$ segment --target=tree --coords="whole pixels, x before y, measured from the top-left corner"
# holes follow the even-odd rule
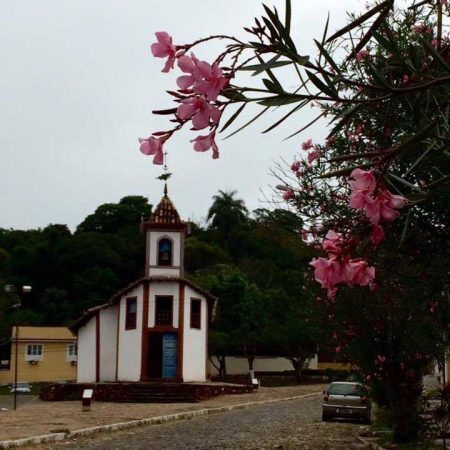
[[[234,241],[236,237],[236,232],[244,227],[248,220],[248,212],[243,200],[235,198],[237,191],[225,191],[219,190],[219,193],[213,197],[213,203],[208,211],[207,220],[210,221],[210,228],[218,232],[220,237],[224,239],[228,247],[228,249],[233,250]]]
[[[303,231],[306,240],[320,245],[327,257],[320,256],[312,261],[315,278],[328,293],[324,302],[340,305],[353,295],[360,298],[378,290],[385,303],[382,308],[386,314],[388,289],[403,301],[395,313],[404,319],[429,301],[424,292],[432,291],[432,298],[442,307],[448,297],[448,282],[442,276],[442,266],[430,274],[419,292],[407,283],[420,273],[418,267],[408,267],[409,258],[419,249],[418,241],[426,234],[437,249],[448,232],[448,213],[450,182],[450,159],[448,154],[449,124],[450,39],[443,25],[450,12],[446,1],[437,0],[413,1],[405,9],[395,8],[395,0],[384,0],[372,5],[359,17],[352,16],[352,22],[329,37],[327,21],[323,37],[316,41],[318,56],[315,60],[300,54],[291,37],[291,3],[287,0],[284,20],[274,9],[264,6],[265,15],[245,30],[252,36],[248,43],[229,36],[211,36],[186,45],[173,45],[168,33],[157,33],[158,42],[152,45],[153,56],[168,58],[164,71],[169,71],[176,61],[185,75],[177,79],[179,92],[169,91],[177,103],[175,108],[154,112],[158,114],[173,114],[174,129],[157,132],[141,143],[143,153],[161,153],[169,138],[192,120],[195,130],[208,129],[210,134],[194,138],[194,151],[212,150],[213,158],[218,158],[219,152],[215,139],[221,121],[232,106],[237,107],[221,128],[221,132],[228,128],[248,105],[255,104],[265,108],[238,130],[248,125],[272,108],[291,108],[264,132],[271,131],[307,105],[317,105],[317,119],[290,134],[294,136],[321,118],[328,117],[331,130],[325,144],[314,144],[310,139],[301,144],[305,154],[292,164],[293,180],[280,186],[284,198],[296,208],[307,226]],[[212,39],[226,40],[228,44],[212,64],[199,60],[187,52]],[[418,374],[424,368],[408,356],[401,381],[415,400]],[[395,426],[397,440],[407,440],[414,437],[410,427],[404,426],[404,413],[416,416],[411,405],[394,402],[400,409]],[[277,76],[278,70],[290,70],[299,78],[298,86],[284,86]],[[238,83],[239,71],[250,71],[263,85],[243,86]],[[412,290],[418,304],[409,304],[404,296]],[[435,338],[438,346],[447,330],[441,328]],[[362,367],[364,363],[363,354],[355,355],[355,362]],[[426,333],[426,319],[418,334]],[[369,265],[377,261],[385,267]],[[398,322],[386,320],[392,327]],[[395,348],[397,341],[388,340]],[[347,285],[354,289],[349,295]],[[364,295],[359,289],[366,286]],[[408,433],[400,433],[402,426]]]

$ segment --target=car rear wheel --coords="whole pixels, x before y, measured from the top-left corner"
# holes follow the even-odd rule
[[[330,417],[332,416],[326,415],[323,413],[322,414],[322,421],[325,422],[331,421],[332,418]]]

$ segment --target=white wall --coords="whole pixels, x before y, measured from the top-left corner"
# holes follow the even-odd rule
[[[149,306],[149,314],[148,327],[155,327],[155,322],[156,302],[155,297],[159,295],[164,295],[173,296],[173,319],[172,325],[176,328],[178,328],[179,320],[179,285],[177,281],[169,282],[154,282],[156,281],[150,283]]]
[[[279,372],[290,371],[294,370],[292,364],[288,359],[280,357],[257,357],[254,362],[254,370],[256,371]],[[248,374],[249,372],[247,357],[226,357],[226,364],[227,374],[231,375],[244,374]],[[318,366],[317,358],[316,354],[313,359],[310,360],[308,368],[316,371]],[[218,372],[211,362],[209,362],[209,373],[212,377],[218,375]],[[217,360],[214,361],[218,365]]]
[[[120,309],[119,332],[118,381],[139,381],[141,372],[141,357],[142,335],[142,322],[143,300],[143,285],[142,283],[121,298],[119,305]],[[136,329],[130,330],[125,330],[126,304],[126,297],[137,297],[137,318]]]
[[[206,352],[207,326],[207,302],[204,296],[200,295],[189,286],[185,286],[184,321],[183,361],[183,381],[206,381],[206,360],[207,356]],[[201,300],[201,329],[190,328],[190,313],[191,297]]]
[[[151,267],[147,268],[147,274],[152,276],[155,275],[163,275],[180,276],[181,256],[181,233],[182,232],[149,230],[149,239],[147,239],[147,244],[148,246],[147,251],[149,256],[148,263],[151,266],[157,266],[157,260],[158,248],[157,244],[159,239],[163,237],[168,237],[173,241],[172,254],[172,265],[179,268],[171,268],[166,266],[162,267]]]
[[[90,382],[96,382],[96,317],[94,316],[82,327],[78,331],[78,351],[77,374],[77,383]]]
[[[116,371],[117,330],[118,306],[112,306],[101,310],[100,311],[100,381],[115,381]]]

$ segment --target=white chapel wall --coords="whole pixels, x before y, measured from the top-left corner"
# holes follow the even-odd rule
[[[118,306],[113,306],[100,310],[100,381],[115,381],[116,371],[117,329],[117,324]]]
[[[184,321],[183,361],[183,381],[206,381],[206,356],[207,308],[207,302],[204,296],[200,295],[199,293],[188,286],[185,286]],[[191,298],[201,299],[201,329],[190,328],[190,314]]]
[[[139,381],[141,372],[141,357],[142,335],[142,322],[143,300],[143,286],[141,283],[139,286],[130,291],[122,297],[119,304],[120,308],[119,334],[118,361],[118,381]],[[137,314],[136,329],[130,330],[125,330],[126,304],[126,297],[137,297]]]
[[[96,382],[96,317],[94,316],[83,326],[78,331],[78,347],[77,370],[77,382],[81,383],[86,382]]]

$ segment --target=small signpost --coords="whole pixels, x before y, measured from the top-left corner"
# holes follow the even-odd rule
[[[82,412],[91,411],[91,404],[93,393],[93,389],[86,389],[83,391],[82,400]]]

